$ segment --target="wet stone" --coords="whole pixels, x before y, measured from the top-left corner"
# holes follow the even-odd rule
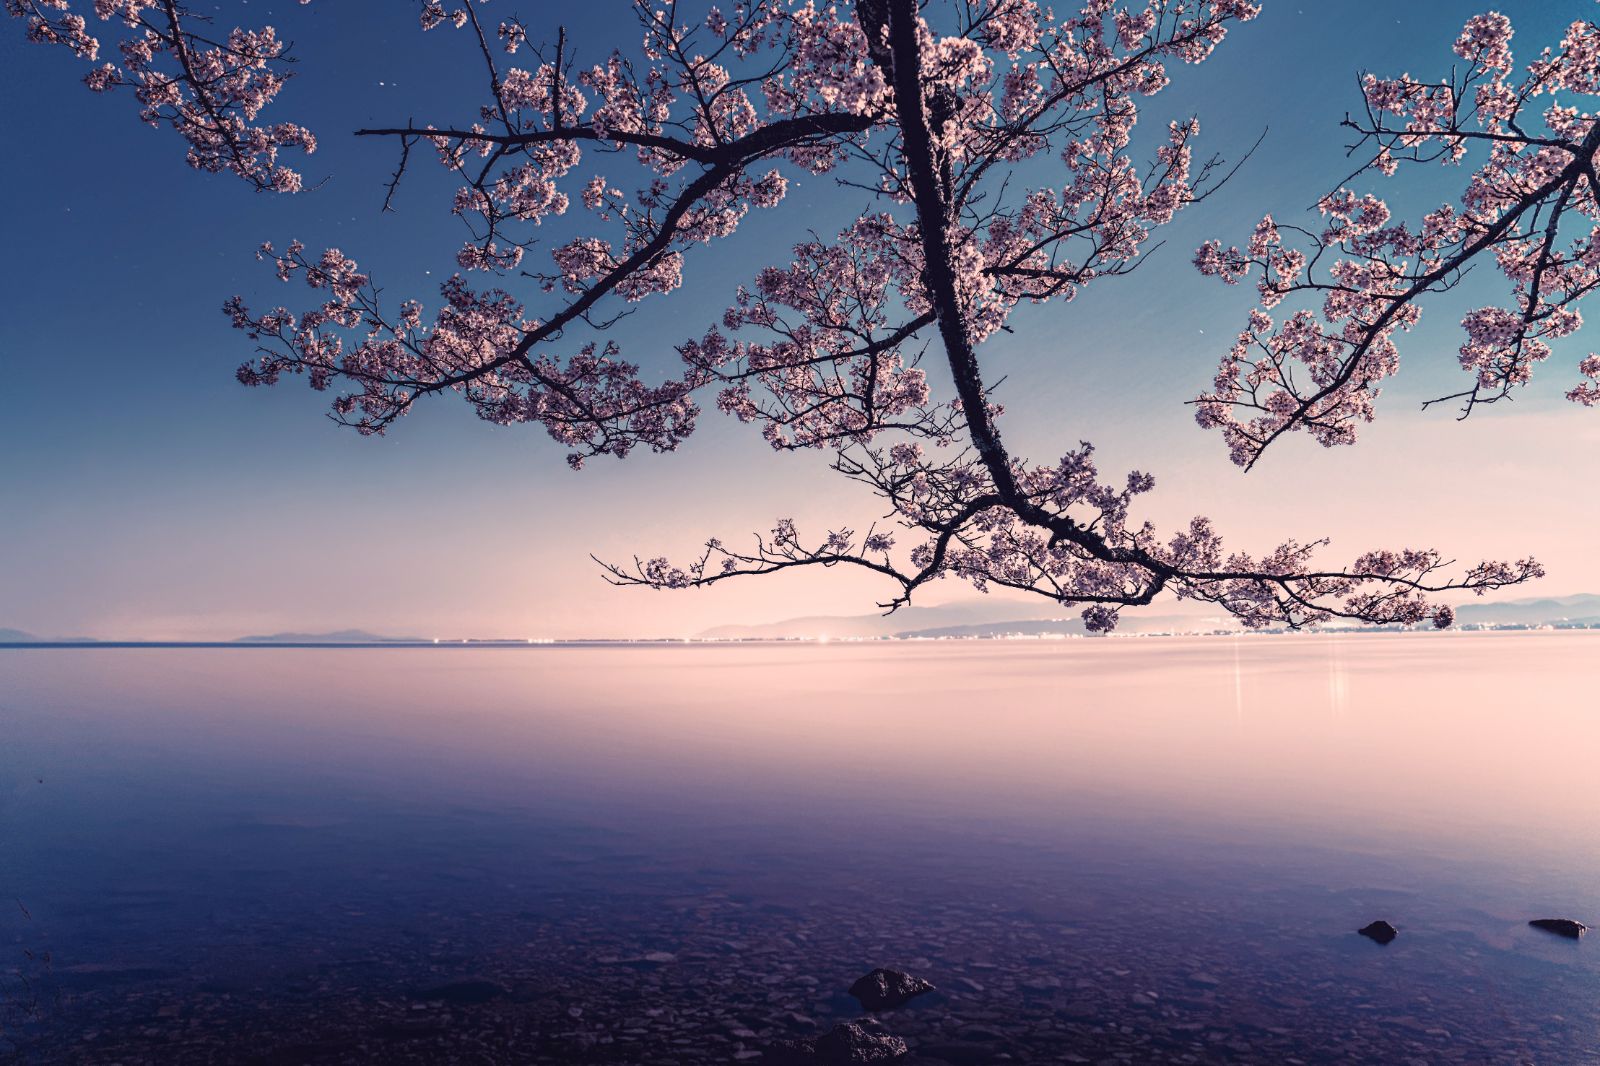
[[[849,992],[865,1009],[871,1011],[893,1009],[900,1007],[915,997],[935,990],[935,986],[926,980],[898,971],[878,968],[859,979],[850,987]]]
[[[1584,924],[1571,919],[1561,918],[1543,918],[1530,921],[1530,926],[1564,937],[1572,939],[1579,939],[1589,928]]]
[[[1394,940],[1398,934],[1398,930],[1388,922],[1383,920],[1377,920],[1358,930],[1359,934],[1372,940],[1379,944],[1386,945]]]
[[[852,1064],[885,1063],[902,1058],[909,1051],[906,1042],[901,1038],[884,1033],[870,1032],[858,1023],[851,1022],[838,1025],[815,1041],[813,1062],[830,1066],[848,1066]]]

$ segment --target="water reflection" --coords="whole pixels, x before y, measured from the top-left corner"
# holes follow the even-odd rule
[[[25,905],[2,924],[9,1034],[39,1061],[203,1061],[241,1038],[284,1056],[427,1061],[471,1045],[492,1061],[727,1061],[853,1015],[842,989],[876,964],[916,968],[942,993],[885,1020],[929,1063],[1132,1058],[1136,1061],[1592,1061],[1600,1032],[1595,952],[1525,927],[1531,916],[1600,917],[1595,718],[1588,692],[1600,642],[1583,633],[889,645],[373,650],[0,651],[0,893]],[[1401,937],[1382,948],[1352,932],[1377,917],[1395,922]],[[500,990],[470,1004],[430,995],[463,980]],[[50,994],[19,1019],[22,979]]]
[[[1335,718],[1342,717],[1346,709],[1347,689],[1347,679],[1343,656],[1344,642],[1337,639],[1329,639],[1327,643],[1329,662],[1329,700],[1330,710]]]

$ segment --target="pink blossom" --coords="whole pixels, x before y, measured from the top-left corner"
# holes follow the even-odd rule
[[[481,287],[454,270],[434,295],[389,300],[349,254],[264,245],[259,255],[300,297],[296,309],[233,297],[224,311],[255,348],[238,379],[266,386],[296,374],[330,397],[333,417],[363,433],[383,433],[430,396],[454,396],[496,425],[538,424],[578,468],[593,457],[678,449],[696,428],[703,394],[775,449],[818,449],[888,517],[863,531],[839,522],[809,532],[787,518],[745,542],[709,538],[697,558],[648,555],[605,571],[614,582],[677,589],[801,566],[864,568],[889,584],[891,611],[934,580],[1027,592],[1079,608],[1090,632],[1112,631],[1122,611],[1170,594],[1215,605],[1250,627],[1314,625],[1332,618],[1449,626],[1453,615],[1432,598],[1452,590],[1486,591],[1538,575],[1532,559],[1450,571],[1437,551],[1368,551],[1343,568],[1319,562],[1325,543],[1288,539],[1263,552],[1234,549],[1204,516],[1164,533],[1138,515],[1156,480],[1144,471],[1102,472],[1087,442],[1035,462],[1008,450],[998,371],[983,365],[990,339],[1014,327],[1016,307],[1076,301],[1141,264],[1158,230],[1206,195],[1222,172],[1194,161],[1198,121],[1139,126],[1146,99],[1168,91],[1259,9],[1245,0],[1085,0],[1054,10],[1035,1],[747,0],[625,7],[636,26],[587,54],[563,37],[536,48],[514,17],[486,27],[471,0],[422,0],[420,27],[461,29],[482,94],[425,122],[359,130],[396,150],[390,200],[425,155],[451,173],[446,206],[464,225],[454,267],[491,276]],[[1239,248],[1208,240],[1194,256],[1197,268],[1232,285],[1253,276],[1259,299],[1195,410],[1246,466],[1281,433],[1303,430],[1328,445],[1349,443],[1398,365],[1397,337],[1417,323],[1416,297],[1451,281],[1479,251],[1492,256],[1512,298],[1468,313],[1461,359],[1482,395],[1520,385],[1581,322],[1575,304],[1597,286],[1600,250],[1594,194],[1572,168],[1594,157],[1594,117],[1564,94],[1594,91],[1600,35],[1585,21],[1516,77],[1508,19],[1488,14],[1470,21],[1455,47],[1469,70],[1451,83],[1368,77],[1359,158],[1384,175],[1414,163],[1486,156],[1457,203],[1408,223],[1373,193],[1340,188],[1320,200],[1320,230],[1265,216]],[[302,126],[262,118],[287,83],[289,55],[275,28],[234,29],[218,42],[196,35],[187,7],[152,0],[6,0],[33,40],[63,47],[88,64],[89,89],[132,92],[143,120],[178,131],[196,168],[239,175],[259,190],[297,191],[305,184],[285,156],[317,144]],[[732,294],[720,319],[671,333],[663,295],[723,273],[706,267],[755,211],[795,211],[793,189],[817,173],[837,176],[866,206],[825,235],[804,217]],[[652,357],[670,344],[682,366],[652,379],[624,354],[612,326],[633,313],[655,314]],[[1600,403],[1600,359],[1589,357],[1573,400]],[[1051,335],[1052,357],[1082,356],[1071,328]],[[77,8],[92,9],[112,59]]]
[[[1600,132],[1593,117],[1556,98],[1537,111],[1531,101],[1569,91],[1592,92],[1600,48],[1600,26],[1591,20],[1572,23],[1557,52],[1546,52],[1514,81],[1510,19],[1493,12],[1471,18],[1454,45],[1467,67],[1440,83],[1368,75],[1361,85],[1370,118],[1349,122],[1365,145],[1377,146],[1369,167],[1387,178],[1407,165],[1438,162],[1453,166],[1478,153],[1457,204],[1444,204],[1415,223],[1395,222],[1385,202],[1343,187],[1318,202],[1328,224],[1295,249],[1257,238],[1246,255],[1211,241],[1196,254],[1196,267],[1229,283],[1259,271],[1262,308],[1272,308],[1287,298],[1321,302],[1293,312],[1275,335],[1253,326],[1221,361],[1214,390],[1198,398],[1197,420],[1221,431],[1235,461],[1248,467],[1284,432],[1302,431],[1329,445],[1353,442],[1358,424],[1373,419],[1379,383],[1399,369],[1396,335],[1416,324],[1424,297],[1455,284],[1479,260],[1491,259],[1511,290],[1503,305],[1476,308],[1464,317],[1460,364],[1472,376],[1465,389],[1440,399],[1459,400],[1463,413],[1505,397],[1531,380],[1536,366],[1554,355],[1553,341],[1572,335],[1582,322],[1576,305],[1600,285],[1600,210],[1589,173]],[[1575,403],[1595,403],[1588,384],[1566,393]],[[1321,265],[1316,277],[1306,273],[1310,262]]]

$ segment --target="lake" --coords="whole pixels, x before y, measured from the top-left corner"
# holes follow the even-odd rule
[[[874,966],[906,970],[938,988],[875,1022],[912,1046],[906,1063],[1600,1063],[1600,939],[1567,940],[1527,926],[1530,918],[1569,917],[1600,926],[1600,633],[1544,632],[884,643],[295,649],[0,649],[0,1057],[43,1063],[332,1062],[762,1063],[780,1045],[863,1015],[845,989]],[[1354,932],[1380,918],[1400,929],[1386,946]]]

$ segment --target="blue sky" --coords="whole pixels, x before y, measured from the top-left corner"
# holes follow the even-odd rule
[[[389,146],[347,135],[360,125],[458,120],[478,104],[477,62],[463,34],[419,32],[411,5],[359,1],[263,4],[217,5],[219,22],[271,23],[296,43],[300,72],[271,113],[312,127],[322,147],[302,168],[320,187],[294,197],[257,196],[237,180],[190,172],[175,137],[137,124],[130,100],[89,95],[70,56],[25,43],[15,23],[0,37],[0,95],[9,102],[11,148],[0,176],[4,213],[6,313],[0,325],[0,626],[105,636],[226,637],[265,629],[362,627],[404,633],[554,636],[690,633],[713,623],[868,610],[881,589],[834,573],[677,595],[608,588],[587,557],[687,551],[706,535],[736,536],[787,515],[824,526],[871,520],[872,506],[828,474],[824,455],[773,455],[753,430],[710,413],[683,451],[570,471],[542,430],[491,428],[451,401],[426,405],[383,439],[362,439],[323,418],[323,399],[296,385],[246,391],[232,377],[248,349],[218,309],[235,292],[262,303],[283,298],[252,252],[262,239],[341,246],[393,294],[432,296],[462,238],[442,171],[422,169],[387,216],[379,208],[395,157]],[[1165,244],[1135,276],[1107,281],[1070,304],[1023,310],[985,353],[991,379],[1008,374],[1006,429],[1014,451],[1044,460],[1087,438],[1100,447],[1104,470],[1151,469],[1158,488],[1146,513],[1164,525],[1209,512],[1240,546],[1265,547],[1284,536],[1335,535],[1338,556],[1386,544],[1432,544],[1462,556],[1539,554],[1552,567],[1544,591],[1590,589],[1580,531],[1600,521],[1593,495],[1572,484],[1573,454],[1595,454],[1600,418],[1560,400],[1588,343],[1581,332],[1518,400],[1459,424],[1416,403],[1460,386],[1454,355],[1468,292],[1426,307],[1422,327],[1403,341],[1404,373],[1386,391],[1380,421],[1356,448],[1325,451],[1296,438],[1247,477],[1228,464],[1220,440],[1197,429],[1183,403],[1201,390],[1249,308],[1249,288],[1227,289],[1194,273],[1188,256],[1208,236],[1241,242],[1263,211],[1294,219],[1347,171],[1338,119],[1357,102],[1357,70],[1434,76],[1451,63],[1450,42],[1479,3],[1267,2],[1262,16],[1146,106],[1140,130],[1157,138],[1169,117],[1200,116],[1203,149],[1236,158],[1268,127],[1268,140],[1229,187],[1162,230]],[[625,356],[669,373],[674,341],[703,333],[738,285],[785,246],[865,205],[826,179],[805,178],[784,205],[689,262],[689,285],[669,299],[648,301],[621,332]],[[494,2],[490,17],[519,9],[535,35],[563,21],[581,59],[599,59],[633,25],[621,0],[535,5]],[[1520,58],[1557,39],[1577,4],[1511,3]],[[1443,170],[1377,190],[1401,210],[1454,198],[1463,176]]]

